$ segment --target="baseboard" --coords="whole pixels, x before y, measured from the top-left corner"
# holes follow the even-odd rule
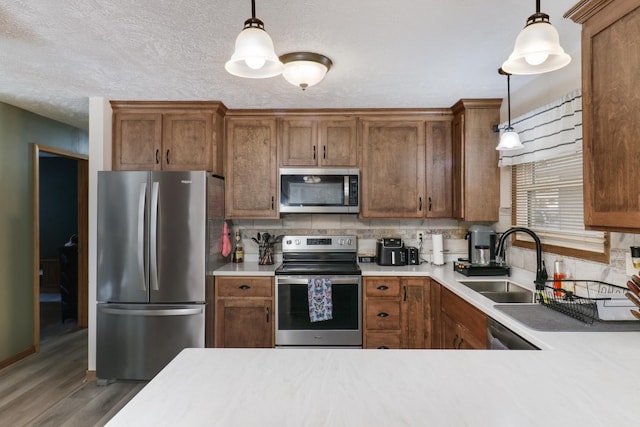
[[[86,371],[85,380],[87,382],[95,382],[97,379],[96,371],[94,370],[88,370]]]
[[[4,360],[0,361],[0,369],[1,369],[14,363],[36,352],[35,347],[36,346],[32,346],[19,353]]]

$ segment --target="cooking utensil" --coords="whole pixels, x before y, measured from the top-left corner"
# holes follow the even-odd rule
[[[635,310],[630,310],[631,314],[639,320],[640,320],[640,312],[639,312]]]
[[[629,292],[626,292],[625,295],[628,299],[634,303],[639,309],[640,307],[640,300],[636,295]]]
[[[636,285],[640,287],[640,277],[636,275],[632,275],[632,280]]]
[[[627,287],[637,296],[640,298],[640,288],[638,285],[631,281],[628,281],[627,283]]]

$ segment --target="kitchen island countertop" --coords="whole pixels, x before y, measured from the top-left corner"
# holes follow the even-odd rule
[[[414,350],[256,349],[185,349],[110,421],[109,426],[156,426],[160,425],[219,426],[511,426],[623,426],[637,424],[637,402],[640,395],[640,332],[545,332],[531,329],[494,307],[495,303],[457,282],[466,277],[454,272],[450,263],[440,267],[428,265],[397,267],[384,267],[362,264],[363,276],[428,276],[539,347],[544,351]],[[272,275],[275,267],[246,264],[223,266],[214,275]],[[533,289],[533,273],[515,269],[509,279]]]

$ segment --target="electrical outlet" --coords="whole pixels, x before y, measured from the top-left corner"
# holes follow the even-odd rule
[[[418,231],[417,233],[416,231],[416,240],[418,243],[419,244],[424,241],[424,233],[422,231]]]

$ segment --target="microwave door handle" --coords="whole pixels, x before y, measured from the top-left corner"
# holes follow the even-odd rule
[[[344,182],[343,186],[344,190],[344,206],[348,206],[349,204],[349,177],[350,176],[346,175],[344,177]]]

